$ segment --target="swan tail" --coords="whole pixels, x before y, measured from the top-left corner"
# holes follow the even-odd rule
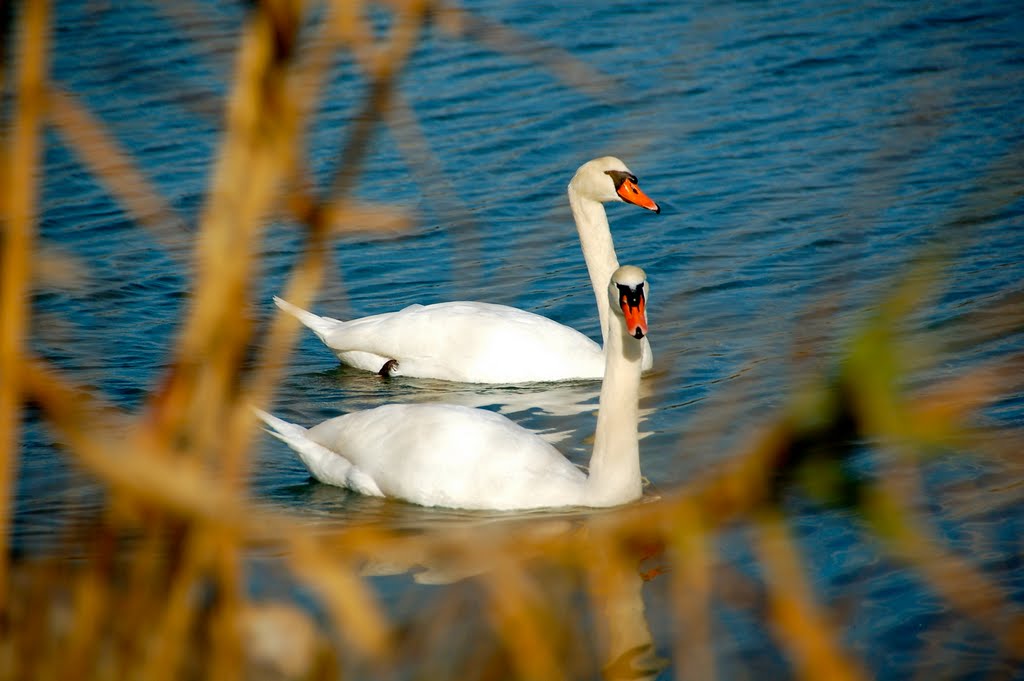
[[[327,335],[336,328],[340,321],[326,317],[322,317],[297,306],[275,295],[273,299],[278,308],[290,314],[296,318],[305,326],[314,332],[322,341],[326,342]]]
[[[301,426],[285,421],[257,408],[253,408],[254,413],[267,425],[267,432],[284,442],[295,452],[312,475],[322,482],[343,487],[351,487],[349,478],[353,470],[352,464],[341,455],[314,441],[308,437],[308,430]]]

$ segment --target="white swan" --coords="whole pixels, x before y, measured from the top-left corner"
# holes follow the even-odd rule
[[[403,404],[387,405],[330,419],[308,430],[257,410],[274,435],[294,449],[313,476],[322,482],[348,488],[363,494],[391,497],[426,506],[474,509],[513,510],[570,506],[613,506],[641,497],[642,489],[637,428],[642,342],[647,333],[646,304],[648,289],[644,271],[634,266],[623,266],[614,271],[605,294],[612,310],[605,335],[607,342],[606,372],[601,391],[595,438],[588,476],[544,440],[498,413],[448,404]]]
[[[428,305],[412,305],[399,311],[375,315],[345,322],[316,315],[275,297],[275,303],[315,332],[344,364],[386,375],[399,375],[476,383],[515,383],[600,378],[605,368],[602,348],[582,333],[539,315],[508,306],[477,302],[451,302]],[[602,157],[581,165],[568,186],[568,196],[597,302],[602,334],[607,325],[608,305],[603,291],[618,264],[603,202],[625,201],[659,213],[661,208],[638,187],[636,178],[618,158]],[[643,340],[643,369],[650,369],[653,361],[649,343]]]

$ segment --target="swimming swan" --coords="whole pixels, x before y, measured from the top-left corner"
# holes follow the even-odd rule
[[[604,371],[604,354],[601,347],[579,331],[533,313],[503,305],[463,301],[409,306],[399,311],[375,315],[345,322],[308,312],[275,296],[275,303],[311,329],[346,365],[387,375],[399,375],[476,383],[517,383],[600,378]],[[637,180],[621,160],[604,156],[581,165],[566,189],[597,303],[602,335],[607,327],[608,305],[603,291],[618,264],[603,202],[624,201],[658,213],[661,208],[637,186]],[[651,369],[652,356],[647,339],[643,341],[643,369]]]
[[[646,303],[649,289],[642,269],[624,265],[615,271],[606,290],[611,313],[605,335],[607,346],[606,369],[600,397],[595,439],[587,475],[539,436],[495,412],[446,404],[392,404],[335,417],[307,430],[258,410],[257,414],[269,427],[269,431],[292,448],[317,480],[368,495],[397,498],[420,505],[468,509],[515,510],[572,506],[614,506],[641,497],[642,487],[637,430],[642,347],[647,332]]]

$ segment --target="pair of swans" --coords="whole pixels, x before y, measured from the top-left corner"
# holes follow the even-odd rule
[[[635,176],[617,159],[606,157],[582,165],[567,189],[601,315],[604,348],[572,329],[545,318],[505,306],[462,302],[411,307],[392,313],[346,322],[316,316],[276,298],[277,304],[309,326],[347,364],[385,374],[397,373],[476,382],[510,382],[603,376],[596,434],[588,476],[543,439],[498,413],[446,404],[394,404],[340,416],[308,429],[257,411],[272,433],[292,448],[317,480],[368,495],[393,497],[421,505],[468,509],[517,510],[571,506],[614,506],[640,498],[642,485],[637,432],[640,373],[651,365],[646,313],[649,286],[640,267],[618,266],[602,202],[623,200],[657,212],[659,207],[638,188]]]

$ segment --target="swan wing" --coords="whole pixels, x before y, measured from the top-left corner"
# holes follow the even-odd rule
[[[308,430],[309,438],[342,457],[371,479],[383,494],[426,506],[440,506],[456,508],[505,510],[577,505],[583,503],[586,475],[543,439],[497,413],[448,404],[406,404],[384,406],[331,419]]]
[[[602,377],[604,367],[604,355],[599,345],[578,331],[542,316],[507,306],[486,303],[458,301],[423,306],[415,305],[393,313],[376,315],[338,324],[321,337],[344,362],[346,354],[355,351],[398,362],[393,374],[481,383],[513,383]],[[380,370],[382,364],[368,368]]]

